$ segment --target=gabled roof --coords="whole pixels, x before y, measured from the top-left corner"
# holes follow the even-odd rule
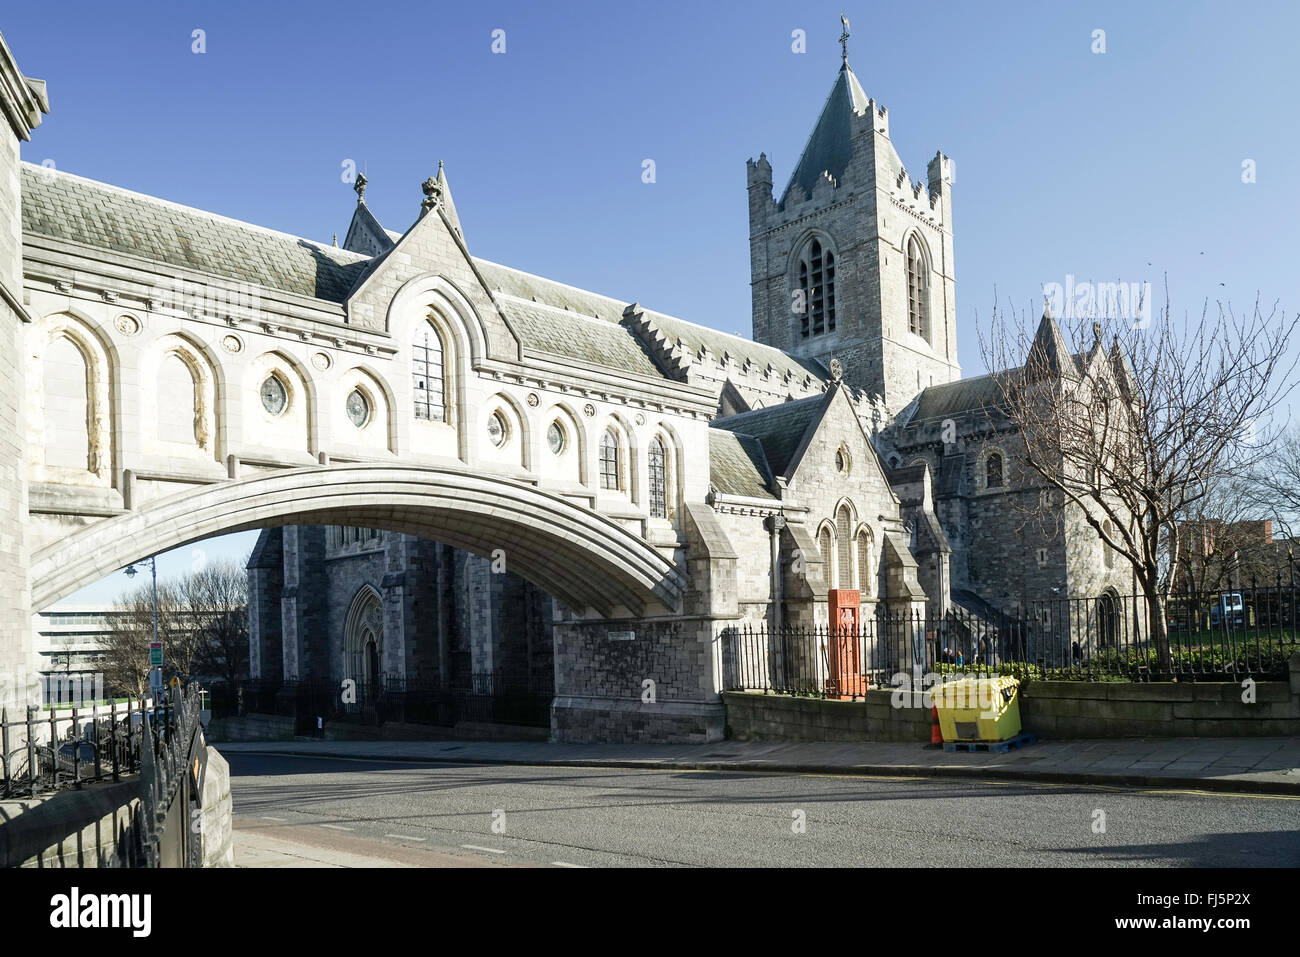
[[[753,498],[775,499],[772,472],[761,444],[754,436],[713,428],[709,428],[710,458],[710,484],[722,493]]]
[[[1073,376],[1078,371],[1077,360],[1071,353],[1069,346],[1060,330],[1049,309],[1045,309],[1038,329],[1026,359],[1025,367],[1036,375],[1048,372],[1054,377],[1058,377],[1065,373]]]
[[[851,159],[852,151],[852,114],[864,115],[870,108],[868,97],[845,60],[819,117],[780,201],[783,207],[793,186],[798,184],[809,196],[823,172],[828,172],[836,182],[842,177]]]
[[[819,419],[828,399],[828,394],[820,394],[798,400],[789,401],[764,408],[716,419],[711,424],[713,428],[740,433],[754,437],[761,445],[774,475],[786,475],[806,433],[814,422]]]
[[[368,261],[367,256],[69,174],[58,170],[23,162],[20,169],[23,233],[83,244],[240,282],[251,282],[270,289],[341,303]]]
[[[391,238],[362,198],[358,203],[346,233],[343,248],[366,255],[372,255],[388,251],[395,245],[396,240]]]
[[[914,410],[908,421],[913,422],[925,419],[954,417],[967,412],[985,410],[996,410],[1000,400],[1000,387],[995,375],[986,375],[928,387],[922,391]]]

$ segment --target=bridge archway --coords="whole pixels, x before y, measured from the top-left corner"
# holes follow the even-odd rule
[[[188,490],[84,528],[34,553],[32,565],[33,607],[42,608],[140,558],[219,534],[284,525],[349,525],[403,532],[444,543],[484,557],[505,559],[506,568],[546,590],[574,611],[609,617],[621,614],[673,613],[680,609],[685,582],[673,563],[623,526],[581,505],[523,482],[455,468],[360,464],[293,469]]]

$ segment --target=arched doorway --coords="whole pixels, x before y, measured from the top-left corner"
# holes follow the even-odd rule
[[[381,692],[383,640],[383,613],[381,599],[376,589],[369,585],[363,585],[354,596],[344,624],[342,673],[344,678],[352,680],[360,693],[357,697],[358,710],[373,707]]]

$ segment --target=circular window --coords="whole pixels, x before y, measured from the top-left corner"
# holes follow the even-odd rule
[[[505,419],[500,412],[494,412],[488,421],[487,428],[489,438],[493,445],[498,448],[504,446],[508,438],[508,427]]]
[[[277,376],[271,374],[263,383],[261,389],[261,400],[266,411],[273,415],[279,415],[284,411],[287,405],[288,394],[283,384]]]
[[[550,426],[547,433],[547,439],[548,445],[553,454],[559,455],[564,451],[566,444],[566,439],[564,429],[558,421],[553,421]]]
[[[348,396],[346,407],[348,417],[356,427],[361,428],[366,425],[370,417],[370,409],[368,401],[363,393],[358,389],[354,389]]]

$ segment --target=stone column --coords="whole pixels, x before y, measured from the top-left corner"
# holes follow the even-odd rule
[[[9,707],[11,718],[25,706],[35,685],[34,622],[30,600],[30,557],[27,536],[27,488],[24,407],[25,389],[25,329],[32,320],[22,303],[21,191],[18,141],[27,140],[49,108],[44,82],[24,77],[4,41],[0,37],[0,113],[8,122],[0,127],[0,567],[5,571],[0,577],[0,706]]]

